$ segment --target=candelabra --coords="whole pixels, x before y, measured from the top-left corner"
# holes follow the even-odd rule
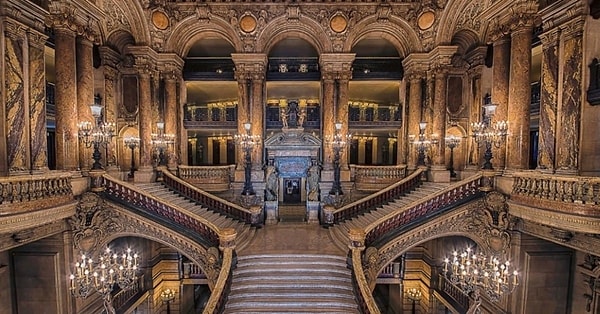
[[[132,288],[136,285],[138,279],[137,274],[139,268],[138,261],[138,254],[131,252],[131,249],[127,249],[126,252],[121,255],[112,252],[108,247],[99,258],[96,262],[90,257],[85,254],[81,256],[81,261],[76,263],[74,271],[70,276],[70,289],[72,294],[76,297],[86,298],[94,291],[98,292],[102,297],[104,303],[104,307],[107,313],[112,314],[116,313],[112,303],[112,292],[116,283],[122,290],[128,290]]]
[[[341,135],[342,123],[337,122],[339,123],[335,123],[335,134],[329,139],[328,144],[332,147],[334,154],[334,161],[333,165],[334,175],[334,181],[331,188],[329,192],[330,195],[343,195],[343,191],[341,186],[340,177],[340,155],[352,138],[352,134],[343,135],[342,133]]]
[[[235,138],[236,142],[244,152],[245,168],[245,177],[242,195],[255,195],[252,184],[251,179],[251,169],[252,165],[251,154],[254,148],[260,141],[260,135],[251,135],[250,132],[251,127],[251,123],[247,122],[244,125],[245,133],[237,134],[236,133]]]
[[[170,304],[175,298],[175,291],[171,289],[167,288],[167,289],[161,291],[160,297],[163,302],[166,303],[167,309],[167,314],[170,314]]]
[[[486,94],[483,107],[482,121],[478,122],[473,122],[471,125],[472,131],[472,135],[479,147],[485,144],[484,163],[482,169],[493,170],[491,160],[493,157],[492,150],[492,146],[496,147],[500,147],[500,146],[508,134],[508,123],[505,121],[500,121],[492,122],[492,121],[497,105],[492,104],[490,95]]]
[[[425,134],[425,131],[427,124],[426,122],[419,122],[419,134],[417,139],[415,135],[409,135],[409,142],[415,146],[417,151],[417,166],[426,166],[426,153],[430,145],[435,144],[439,141],[433,136],[429,135],[429,136]]]
[[[103,169],[99,159],[101,159],[100,146],[109,144],[115,135],[115,124],[103,121],[102,116],[102,111],[103,107],[101,104],[101,99],[100,95],[96,95],[94,99],[94,103],[90,105],[91,112],[95,122],[84,121],[79,123],[78,126],[79,131],[78,135],[87,148],[93,147],[92,157],[94,161],[91,170],[99,170]]]
[[[487,295],[492,302],[497,302],[503,294],[511,293],[518,285],[518,274],[517,270],[511,271],[511,266],[509,261],[501,262],[497,256],[486,256],[480,253],[479,254],[470,248],[467,248],[463,253],[453,252],[452,259],[445,258],[444,263],[443,276],[456,285],[467,294],[472,292],[475,299],[474,306],[478,307],[480,303],[480,293]]]
[[[139,146],[140,142],[140,138],[134,137],[127,137],[125,138],[124,139],[124,143],[131,151],[131,160],[130,171],[128,175],[129,179],[134,177],[135,165],[135,157],[134,150]]]
[[[416,303],[420,301],[422,297],[422,293],[420,289],[416,288],[411,288],[406,290],[406,292],[408,299],[412,301],[412,309],[411,313],[414,314],[416,313]]]
[[[446,146],[450,149],[450,164],[448,170],[450,171],[450,175],[451,179],[456,177],[456,173],[454,167],[454,149],[459,146],[461,140],[460,138],[453,135],[451,135],[445,138],[445,142]]]
[[[175,143],[175,134],[165,134],[164,131],[165,126],[164,122],[157,122],[158,133],[151,134],[152,139],[152,143],[154,147],[158,152],[157,157],[157,164],[160,166],[164,166],[167,164],[167,160],[166,155],[169,151],[169,147]]]

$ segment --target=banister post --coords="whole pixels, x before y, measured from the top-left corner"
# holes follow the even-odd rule
[[[92,192],[97,192],[95,193],[101,192],[105,190],[105,188],[103,184],[103,176],[106,172],[104,170],[100,169],[98,170],[93,170],[89,171],[90,181],[90,187]]]
[[[332,204],[328,204],[323,206],[322,211],[322,215],[321,224],[330,226],[334,224],[334,214],[335,208]]]
[[[235,241],[237,236],[237,231],[233,228],[226,228],[219,231],[219,248],[222,252],[226,249],[231,249],[231,250],[235,249],[236,245]]]
[[[263,207],[262,205],[255,204],[257,205],[251,205],[249,209],[249,210],[251,214],[251,225],[255,227],[259,227],[263,225],[264,222]]]

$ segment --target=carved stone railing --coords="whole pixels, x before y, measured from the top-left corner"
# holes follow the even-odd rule
[[[71,174],[65,173],[50,173],[42,175],[35,175],[8,177],[0,177],[0,216],[17,214],[35,210],[54,207],[71,202],[74,198],[71,183]]]
[[[211,210],[227,216],[228,217],[256,226],[261,226],[264,222],[264,217],[262,207],[258,206],[254,206],[248,209],[215,196],[209,193],[197,188],[191,184],[177,177],[168,171],[163,169],[162,172],[163,184],[185,197]]]
[[[232,269],[236,267],[235,254],[235,241],[237,234],[234,229],[230,228],[222,231],[219,246],[222,256],[221,267],[218,278],[213,288],[209,299],[203,312],[203,314],[215,314],[223,312],[227,298],[230,292],[232,280]]]
[[[142,215],[169,227],[173,230],[181,231],[185,230],[186,234],[206,247],[216,247],[219,243],[219,228],[204,218],[178,206],[166,203],[150,195],[134,186],[123,181],[117,180],[107,175],[102,176],[104,191],[102,192],[107,199],[126,206],[127,208],[136,210],[138,214]]]
[[[461,289],[449,281],[443,276],[439,275],[439,287],[437,288],[440,294],[447,300],[451,302],[453,307],[454,307],[462,313],[469,309],[471,302],[471,300],[468,295],[465,294],[462,289]]]
[[[140,297],[144,293],[146,289],[144,289],[143,285],[144,279],[142,275],[135,283],[131,289],[125,290],[119,290],[113,295],[112,300],[112,304],[114,308],[121,312],[120,310],[126,310],[124,307],[131,301]]]
[[[350,165],[351,175],[355,183],[355,189],[363,191],[378,191],[401,180],[406,177],[406,165],[373,166],[354,165]]]
[[[420,168],[401,181],[386,188],[367,197],[346,205],[337,209],[332,206],[325,206],[321,212],[321,224],[326,225],[332,225],[357,216],[367,212],[401,197],[421,185],[421,176],[424,169]]]
[[[482,183],[482,175],[479,174],[448,187],[443,190],[424,198],[418,200],[404,207],[401,211],[397,211],[382,217],[365,228],[366,237],[365,242],[367,247],[373,246],[377,247],[407,229],[425,221],[428,217],[439,214],[454,207],[467,202],[481,195],[480,187]]]
[[[193,278],[206,279],[207,277],[206,275],[198,265],[192,262],[184,262],[182,266],[182,278]]]
[[[570,205],[557,208],[553,205],[552,210],[567,211],[575,210],[574,214],[578,214],[591,215],[600,217],[600,208],[588,206],[576,206],[575,209],[572,205],[600,205],[600,177],[564,177],[553,175],[548,175],[535,172],[522,172],[515,173],[512,194],[512,196],[526,197],[556,202],[569,203]],[[576,212],[580,210],[584,210],[584,212]]]
[[[349,232],[350,241],[349,245],[351,257],[351,264],[352,280],[355,296],[361,313],[378,314],[380,311],[376,304],[363,267],[363,252],[365,248],[364,244],[365,234],[363,230],[359,229],[351,229]]]
[[[235,165],[217,166],[190,166],[180,165],[178,168],[178,177],[191,184],[206,191],[226,191],[230,189],[230,184],[231,184],[235,169]]]

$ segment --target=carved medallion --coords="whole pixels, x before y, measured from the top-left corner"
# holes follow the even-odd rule
[[[152,13],[151,19],[153,24],[157,29],[164,30],[168,28],[170,23],[169,20],[168,16],[163,12],[157,10]]]
[[[242,31],[248,33],[252,32],[256,29],[257,23],[257,22],[254,16],[247,14],[249,15],[244,15],[239,21],[239,26]]]
[[[347,27],[347,22],[346,18],[342,15],[340,14],[336,14],[330,21],[330,27],[333,31],[337,33],[341,33],[345,31]]]
[[[426,11],[422,13],[421,13],[419,17],[418,18],[418,25],[421,30],[425,30],[429,28],[434,24],[435,20],[435,13],[431,11]]]

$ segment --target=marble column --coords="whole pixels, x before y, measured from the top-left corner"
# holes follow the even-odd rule
[[[33,173],[48,171],[47,139],[46,134],[46,109],[45,105],[46,99],[46,84],[44,50],[47,35],[29,29],[27,34],[28,38],[29,50],[28,56],[29,60],[29,119],[30,131],[31,163],[31,169]]]
[[[109,122],[117,122],[117,107],[115,99],[116,87],[115,85],[117,81],[119,73],[116,68],[105,64],[103,67],[104,75],[104,96],[103,100],[104,104],[104,108],[105,120]],[[114,171],[118,171],[117,161],[122,159],[118,155],[119,149],[117,149],[117,138],[115,137],[108,145],[106,150],[107,158],[107,171],[111,172]],[[124,165],[125,169],[130,166]]]
[[[165,88],[165,106],[164,111],[165,133],[170,134],[177,134],[178,111],[177,104],[177,77],[175,73],[171,72],[164,75]],[[175,139],[176,142],[171,149],[176,151],[170,151],[168,157],[168,168],[174,170],[176,169],[180,156],[178,155],[177,144],[180,140],[177,136]]]
[[[86,121],[91,123],[95,123],[94,119],[91,113],[90,105],[94,103],[94,88],[93,65],[93,43],[89,38],[78,36],[76,40],[76,62],[77,84],[76,93],[77,91],[77,110],[78,122]],[[92,162],[92,149],[82,143],[79,148],[79,163],[80,169],[90,169]]]
[[[492,93],[491,95],[493,103],[497,105],[497,107],[494,119],[497,121],[501,120],[508,121],[508,105],[510,66],[511,54],[510,43],[510,37],[500,34],[497,39],[493,41],[493,54]],[[505,168],[506,152],[506,147],[503,142],[499,148],[493,148],[493,157],[492,164],[497,170],[501,170]]]
[[[251,130],[251,134],[261,136],[261,140],[259,144],[255,146],[252,155],[252,168],[255,170],[259,170],[262,174],[262,169],[263,161],[262,157],[264,136],[264,105],[266,103],[264,96],[265,73],[261,72],[257,72],[252,75],[251,85],[250,88],[252,89],[251,96],[251,113],[250,120],[252,124]],[[226,148],[223,152],[227,152]]]
[[[27,173],[29,168],[29,124],[28,105],[25,100],[25,88],[26,82],[25,71],[26,57],[25,50],[27,46],[24,40],[26,34],[24,26],[12,21],[4,21],[4,33],[5,37],[4,48],[4,82],[6,126],[7,163],[8,173],[11,175],[15,175]]]
[[[446,91],[447,87],[446,82],[447,74],[445,69],[437,69],[434,74],[435,82],[433,105],[432,128],[432,136],[437,136],[437,144],[431,144],[432,164],[432,170],[445,171],[447,167],[445,163],[445,144],[446,122]]]
[[[333,170],[334,153],[332,147],[326,143],[327,139],[332,138],[335,134],[335,125],[336,121],[335,112],[335,85],[336,83],[334,74],[330,73],[323,73],[322,84],[323,98],[321,106],[323,113],[322,115],[323,119],[323,128],[322,132],[324,141],[323,142],[323,165],[325,170]]]
[[[474,70],[469,72],[469,80],[470,84],[469,95],[470,102],[469,119],[470,122],[475,122],[480,121],[481,118],[483,98],[481,87],[481,65]],[[466,151],[468,152],[466,169],[474,170],[479,168],[480,154],[480,148],[478,144],[472,136],[471,124],[467,124],[467,134],[468,138],[464,141],[467,146]]]
[[[557,135],[557,148],[556,155],[557,173],[566,174],[575,174],[579,171],[580,133],[582,92],[583,44],[583,30],[585,17],[577,17],[570,22],[563,30],[561,38],[563,49],[563,57],[560,63],[559,68],[563,69],[562,82],[562,102],[559,108],[558,117],[559,124],[556,130],[560,130]]]
[[[507,154],[506,169],[513,170],[520,170],[529,169],[530,119],[531,93],[530,75],[531,63],[532,23],[527,23],[511,33],[511,54],[509,87],[508,118]]]
[[[338,99],[336,103],[337,103],[336,113],[337,121],[342,123],[341,134],[345,135],[349,134],[349,120],[348,115],[349,109],[348,105],[349,99],[349,83],[351,72],[346,73],[341,73],[341,79],[338,80],[338,91],[337,95]],[[350,147],[350,143],[347,143],[346,148],[340,152],[340,165],[341,169],[349,169],[348,163],[348,159]]]
[[[544,172],[554,172],[555,166],[555,157],[557,117],[558,93],[559,51],[559,41],[560,32],[557,28],[540,35],[542,43],[541,82],[540,108],[539,123],[538,156],[538,160],[537,169]]]
[[[153,112],[152,114],[151,79],[150,72],[141,68],[138,75],[139,93],[139,109],[138,114],[140,138],[140,146],[139,150],[140,154],[140,164],[135,178],[138,178],[140,172],[146,172],[144,173],[152,172],[152,141]]]
[[[77,107],[76,62],[76,40],[75,33],[71,30],[63,26],[55,28],[55,59],[56,89],[55,93],[56,111],[56,152],[57,156],[56,161],[57,169],[62,170],[75,170],[79,168],[78,139],[78,124],[79,120]]]
[[[419,124],[421,121],[422,99],[422,75],[418,74],[412,74],[409,78],[410,84],[408,109],[407,128],[409,137],[413,136],[418,140],[419,132]],[[416,151],[412,146],[407,150],[408,156],[408,162],[407,167],[409,172],[416,170],[417,159],[417,155]]]
[[[237,134],[245,134],[246,132],[244,124],[251,121],[250,113],[249,100],[250,88],[251,84],[251,80],[246,78],[247,74],[236,74],[238,77],[238,93],[237,122]],[[243,170],[245,166],[245,154],[240,145],[236,145],[237,167],[235,167],[239,170]]]

